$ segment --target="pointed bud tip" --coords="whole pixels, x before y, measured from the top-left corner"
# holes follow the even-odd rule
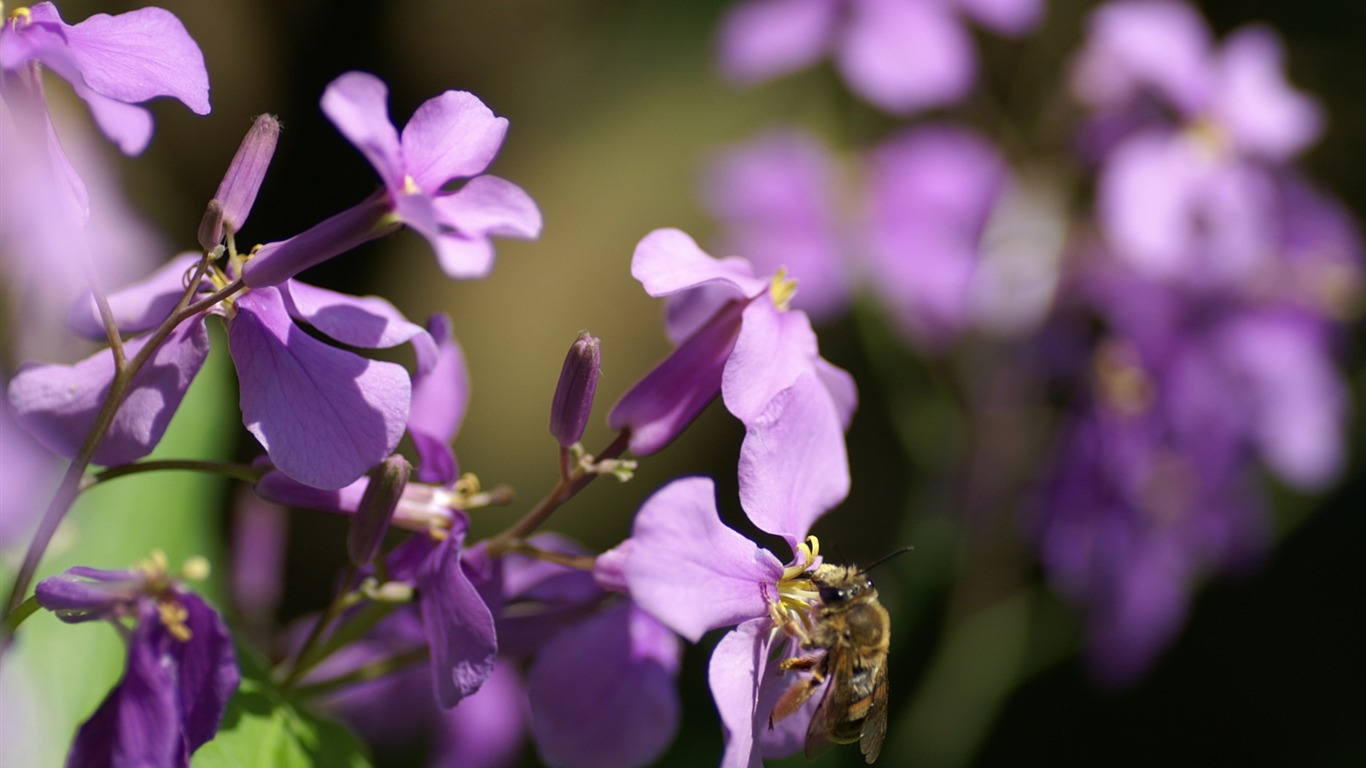
[[[253,205],[276,147],[280,130],[280,123],[273,115],[263,114],[258,116],[240,146],[229,167],[214,198],[222,207],[221,219],[229,232],[235,233],[241,230]],[[201,246],[204,244],[201,228]],[[214,239],[213,246],[220,241]],[[220,227],[219,238],[223,234]]]
[[[353,565],[360,566],[367,565],[375,559],[394,512],[406,488],[412,469],[405,457],[396,454],[388,458],[372,473],[356,512],[352,518],[347,541],[348,556]]]
[[[553,397],[550,421],[550,431],[561,446],[567,448],[578,442],[582,435],[592,409],[600,368],[600,340],[586,332],[581,332],[572,345],[565,358],[558,384]]]

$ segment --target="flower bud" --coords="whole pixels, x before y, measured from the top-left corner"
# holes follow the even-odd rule
[[[200,246],[209,251],[222,240],[226,230],[235,234],[242,229],[259,190],[275,149],[280,131],[280,124],[273,115],[265,114],[258,116],[237,151],[206,213],[199,232]]]
[[[600,368],[600,340],[586,332],[581,332],[572,345],[564,361],[558,384],[553,397],[550,421],[550,432],[562,447],[568,448],[580,440],[591,412]]]
[[[386,459],[372,475],[351,522],[347,542],[348,557],[353,565],[362,566],[372,562],[376,556],[393,514],[406,488],[412,467],[403,456],[395,454]]]

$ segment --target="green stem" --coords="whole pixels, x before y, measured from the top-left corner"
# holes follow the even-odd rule
[[[5,618],[4,625],[4,631],[7,636],[12,635],[26,618],[36,612],[40,607],[35,596],[31,596],[22,602],[10,615]]]
[[[349,686],[375,680],[427,660],[430,655],[429,648],[423,647],[401,653],[389,658],[371,662],[347,673],[315,683],[299,686],[295,690],[296,696],[307,699],[319,697]]]
[[[81,490],[85,490],[98,484],[123,477],[147,472],[173,470],[195,471],[218,475],[250,484],[257,482],[264,473],[263,469],[237,463],[202,460],[178,459],[144,461],[113,467],[88,475],[83,482]]]

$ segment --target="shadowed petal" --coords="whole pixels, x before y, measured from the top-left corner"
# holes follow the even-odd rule
[[[189,640],[181,640],[171,637],[159,622],[154,628],[163,636],[160,641],[175,659],[183,732],[188,750],[192,752],[211,739],[217,731],[228,701],[240,682],[231,636],[221,617],[198,596],[181,591],[175,598],[187,611],[185,623],[191,634]]]
[[[280,292],[290,315],[311,325],[334,340],[350,346],[365,348],[390,348],[406,342],[413,343],[419,371],[430,369],[436,362],[436,345],[424,328],[409,321],[387,300],[375,296],[357,297],[290,280],[282,285]]]
[[[429,371],[414,376],[411,408],[408,423],[408,430],[416,445],[420,462],[416,478],[425,483],[446,484],[454,482],[458,475],[458,468],[450,444],[458,431],[467,407],[470,395],[469,374],[463,351],[453,335],[449,316],[443,314],[431,316],[426,327],[437,347],[437,360]]]
[[[545,644],[529,672],[527,690],[532,712],[532,730],[541,755],[547,764],[575,768],[628,768],[652,764],[672,742],[679,724],[680,706],[675,680],[681,648],[677,637],[627,600],[623,601],[591,618],[562,630]]]
[[[294,479],[319,488],[341,488],[392,453],[402,435],[409,408],[410,384],[407,372],[396,364],[369,360],[318,341],[293,324],[285,310],[283,300],[275,289],[258,289],[243,296],[237,301],[238,313],[228,327],[229,344],[241,385],[240,397],[244,424],[266,449],[276,467]]]
[[[819,353],[816,336],[806,315],[800,312],[779,312],[768,302],[762,300],[751,303],[745,308],[740,332],[725,367],[722,383],[722,393],[727,409],[748,426],[778,393],[789,387],[801,376],[811,372]]]
[[[193,252],[187,252],[178,255],[140,282],[109,294],[108,303],[117,328],[125,334],[151,330],[167,318],[185,292],[186,280],[203,255]],[[108,338],[93,296],[88,293],[73,308],[69,322],[74,331],[91,339],[102,340]]]
[[[721,638],[714,649],[708,667],[708,682],[721,720],[725,741],[725,748],[721,762],[722,768],[762,768],[762,763],[756,741],[759,681],[767,668],[770,624],[766,619],[755,619],[741,624]]]
[[[208,355],[208,336],[201,316],[188,320],[174,330],[134,380],[93,460],[98,464],[111,465],[129,463],[150,453],[161,439],[185,393]],[[112,353],[105,349],[74,365],[37,365],[21,369],[9,386],[9,398],[17,422],[47,449],[67,458],[74,457],[91,429],[115,376]],[[125,343],[126,354],[131,359],[147,343],[147,336]]]
[[[440,543],[419,569],[417,576],[422,620],[431,648],[431,666],[437,702],[444,708],[454,707],[465,697],[477,691],[493,670],[497,647],[493,618],[487,606],[461,566],[460,537],[450,535]]]

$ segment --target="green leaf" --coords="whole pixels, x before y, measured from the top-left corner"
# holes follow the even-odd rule
[[[229,702],[222,726],[214,739],[200,748],[192,757],[191,768],[284,768],[313,766],[365,768],[371,765],[366,748],[343,726],[312,714],[297,706],[271,684],[262,668],[239,649],[239,663],[243,669],[243,683]]]

